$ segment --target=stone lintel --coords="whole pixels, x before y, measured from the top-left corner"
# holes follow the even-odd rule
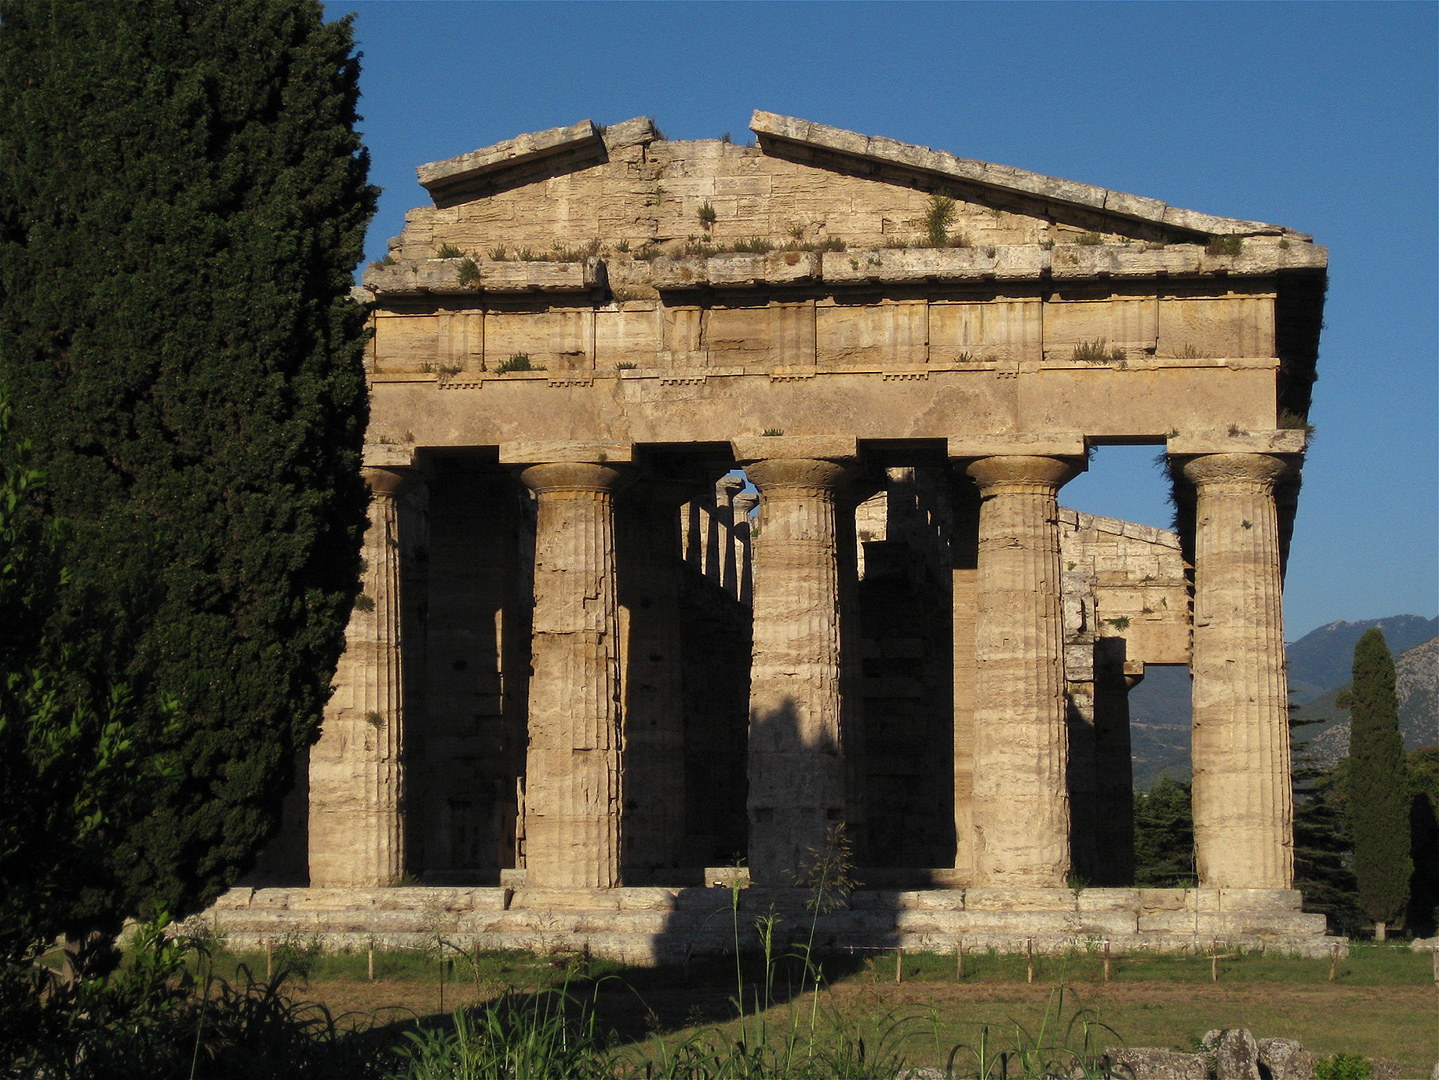
[[[1213,216],[1168,206],[1161,201],[1009,167],[956,156],[926,147],[912,145],[885,138],[869,136],[801,119],[755,110],[749,127],[761,139],[794,143],[975,184],[1109,213],[1115,216],[1156,223],[1191,232],[1212,235],[1284,234],[1289,231],[1275,225]]]
[[[448,159],[420,165],[416,170],[419,184],[432,194],[437,190],[459,185],[483,175],[559,153],[589,143],[600,143],[600,131],[590,119],[575,124],[517,136],[499,143]]]
[[[539,464],[557,462],[628,464],[634,462],[634,443],[613,441],[516,441],[501,443],[499,447],[499,462],[506,465]]]
[[[951,460],[1003,456],[1046,456],[1072,458],[1084,458],[1086,454],[1086,440],[1081,432],[1046,432],[1042,433],[981,434],[953,436],[948,439],[948,456]]]
[[[782,436],[747,436],[734,438],[731,442],[736,461],[743,462],[771,459],[804,459],[849,460],[858,457],[857,439],[852,436],[826,435]]]
[[[362,468],[409,468],[416,466],[414,446],[405,444],[387,444],[365,443],[362,453]]]
[[[1206,431],[1184,432],[1168,437],[1167,453],[1172,456],[1189,456],[1226,453],[1277,454],[1304,454],[1307,440],[1305,432],[1299,429],[1281,429],[1269,431],[1248,431],[1233,433],[1222,431]]]

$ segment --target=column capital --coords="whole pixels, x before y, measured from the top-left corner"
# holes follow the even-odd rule
[[[745,465],[745,473],[766,498],[790,498],[810,496],[833,496],[846,481],[849,471],[843,464],[827,459],[799,458],[773,458],[752,461]]]
[[[360,473],[373,494],[397,498],[409,491],[420,478],[420,472],[417,468],[409,466],[364,466]]]
[[[1286,458],[1274,455],[1251,453],[1220,453],[1193,457],[1183,461],[1182,470],[1185,478],[1199,487],[1220,484],[1231,484],[1257,487],[1264,490],[1270,490],[1289,473],[1293,466]]]
[[[519,477],[523,483],[537,494],[568,492],[615,493],[632,479],[629,470],[599,463],[561,461],[536,464],[520,469]]]
[[[1014,455],[981,458],[968,463],[963,471],[975,481],[983,494],[1015,493],[1052,494],[1084,469],[1082,460],[1047,456]]]

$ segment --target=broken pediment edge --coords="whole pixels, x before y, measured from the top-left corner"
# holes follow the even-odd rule
[[[591,148],[608,150],[653,141],[661,136],[650,117],[638,117],[621,123],[602,127],[588,118],[573,124],[525,134],[451,158],[419,165],[416,170],[420,185],[438,198],[441,194],[466,185],[481,177],[563,153]]]

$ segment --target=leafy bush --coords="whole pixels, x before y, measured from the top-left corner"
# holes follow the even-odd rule
[[[1357,1055],[1340,1054],[1318,1059],[1315,1063],[1315,1080],[1371,1080],[1371,1063],[1367,1058]]]

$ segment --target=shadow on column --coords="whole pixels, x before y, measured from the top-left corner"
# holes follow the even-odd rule
[[[770,932],[770,948],[782,958],[775,983],[781,1003],[787,994],[781,987],[797,990],[803,966],[800,956],[807,954],[823,962],[826,978],[840,977],[858,971],[877,951],[893,948],[899,939],[893,925],[899,908],[893,894],[856,888],[858,872],[842,829],[845,815],[828,804],[842,787],[841,749],[831,738],[814,738],[801,731],[797,703],[787,698],[775,709],[752,717],[749,741],[759,752],[750,781],[760,792],[751,808],[752,829],[793,850],[776,882],[737,889],[708,883],[705,887],[681,889],[662,930],[654,937],[654,948],[662,964],[709,953],[706,963],[732,963],[737,941],[748,981],[763,977],[764,932]],[[771,791],[777,796],[769,806],[760,801]]]

